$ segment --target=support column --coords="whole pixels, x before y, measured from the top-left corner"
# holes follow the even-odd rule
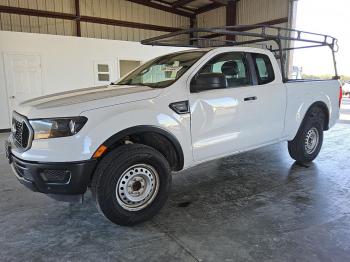
[[[237,25],[237,0],[230,0],[227,2],[226,9],[226,26],[233,26]],[[226,38],[226,40],[234,41],[236,40],[236,36],[232,35],[227,35]]]
[[[190,20],[190,28],[195,28],[197,25],[197,16],[193,16],[195,17],[191,17]],[[195,41],[194,40],[190,40],[189,43],[191,45],[195,45]],[[190,39],[194,37],[195,37],[194,33],[190,33],[189,38],[190,36]]]
[[[75,0],[75,5],[76,17],[75,22],[76,20],[76,33],[78,37],[81,37],[81,31],[80,14],[80,0]]]

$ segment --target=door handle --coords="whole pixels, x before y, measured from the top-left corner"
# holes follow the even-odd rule
[[[12,99],[15,99],[15,96],[11,96],[8,98]]]
[[[257,100],[257,97],[255,96],[251,96],[253,97],[248,97],[244,98],[244,101],[248,101]]]

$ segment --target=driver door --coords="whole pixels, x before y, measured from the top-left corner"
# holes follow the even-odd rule
[[[223,74],[227,80],[227,87],[218,89],[207,90],[190,94],[191,122],[191,127],[193,154],[195,161],[203,161],[223,156],[248,147],[255,143],[253,139],[256,130],[255,125],[258,114],[254,99],[254,88],[249,65],[248,60],[245,53],[235,52],[218,54],[201,68],[190,83],[195,85],[196,77],[202,73],[219,73]]]

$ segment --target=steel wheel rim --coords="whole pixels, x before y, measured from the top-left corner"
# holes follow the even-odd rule
[[[116,188],[116,197],[118,202],[121,207],[129,211],[138,211],[143,209],[152,203],[157,194],[159,190],[159,177],[158,173],[152,166],[145,164],[138,164],[132,166],[125,171],[123,173],[118,180]]]
[[[315,152],[319,143],[319,134],[318,130],[314,127],[307,132],[305,140],[305,149],[307,154],[311,154]]]

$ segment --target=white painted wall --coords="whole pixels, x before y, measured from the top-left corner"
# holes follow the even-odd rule
[[[4,63],[4,54],[37,54],[41,55],[42,73],[43,95],[74,89],[94,86],[95,79],[94,66],[95,62],[112,61],[112,69],[111,80],[116,80],[119,76],[118,60],[131,60],[146,61],[160,55],[184,49],[182,48],[144,46],[137,42],[122,41],[116,40],[107,40],[66,36],[0,31],[0,129],[5,129],[10,127],[8,104],[8,97],[6,89],[6,83]]]

